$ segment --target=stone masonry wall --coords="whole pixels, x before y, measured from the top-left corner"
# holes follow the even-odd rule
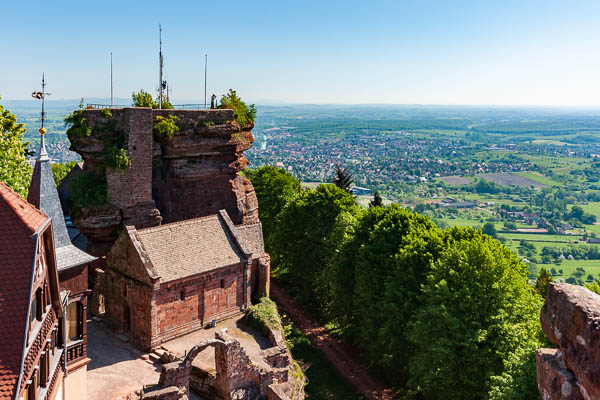
[[[558,346],[558,349],[539,349],[537,356],[537,374],[539,391],[543,400],[570,400],[583,399],[587,400],[600,399],[600,296],[580,286],[571,285],[564,283],[552,283],[549,288],[541,314],[541,322],[543,330],[550,341]]]
[[[202,328],[213,319],[218,321],[239,313],[244,309],[243,294],[243,272],[246,266],[242,263],[195,276],[163,284],[154,292],[152,309],[153,313],[153,324],[152,347],[157,346],[161,343]]]
[[[208,399],[220,399],[225,400],[244,399],[299,400],[304,399],[303,382],[289,382],[289,358],[283,367],[261,368],[252,363],[245,350],[235,338],[231,337],[224,329],[216,332],[216,339],[210,339],[200,343],[192,348],[184,360],[177,360],[164,365],[161,371],[159,386],[164,387],[177,387],[188,392],[190,387],[197,390]],[[215,347],[215,357],[216,377],[199,370],[194,371],[192,363],[196,355],[210,346]],[[282,351],[286,351],[284,342]],[[277,341],[278,339],[274,337],[270,339]]]
[[[137,203],[152,201],[152,148],[153,144],[152,131],[152,115],[143,108],[129,108],[121,110],[124,120],[125,147],[132,166],[126,171],[110,168],[106,172],[108,197],[112,204],[120,208],[134,207]]]

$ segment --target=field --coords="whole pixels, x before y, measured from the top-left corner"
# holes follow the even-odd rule
[[[560,183],[555,181],[536,172],[516,172],[515,174],[525,178],[531,180],[535,181],[547,186],[556,186],[560,185]]]
[[[464,185],[472,183],[472,180],[464,177],[458,176],[446,176],[439,178],[439,179],[449,184],[454,185]]]
[[[488,174],[477,174],[476,176],[491,182],[507,186],[513,185],[523,187],[529,187],[533,186],[537,188],[548,186],[537,181],[526,178],[522,176],[511,173],[490,173]]]

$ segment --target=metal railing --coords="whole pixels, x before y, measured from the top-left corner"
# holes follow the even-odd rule
[[[171,105],[172,109],[195,110],[210,109],[210,105],[201,103],[202,104],[183,104]],[[86,108],[91,109],[119,108],[125,108],[134,107],[131,105],[111,105],[91,103],[92,104],[87,104]]]
[[[96,109],[115,108],[125,108],[132,107],[132,105],[113,105],[97,104],[93,103],[91,104],[87,104],[86,108],[89,109]]]

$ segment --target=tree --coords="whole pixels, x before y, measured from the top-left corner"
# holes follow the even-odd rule
[[[536,281],[535,288],[539,295],[545,298],[546,294],[548,288],[550,283],[554,281],[552,276],[546,268],[542,267],[539,272],[538,277]]]
[[[56,186],[58,186],[60,183],[68,174],[76,164],[76,161],[72,161],[65,163],[55,163],[51,164],[51,167]]]
[[[0,104],[0,180],[23,197],[27,197],[28,188],[31,180],[32,168],[27,160],[27,156],[32,155],[28,150],[28,143],[23,141],[26,130],[23,123],[17,123],[16,116],[6,109]]]
[[[424,398],[447,399],[530,399],[538,396],[535,373],[535,352],[541,343],[541,329],[539,323],[539,314],[543,299],[527,283],[526,268],[513,253],[495,240],[471,229],[470,236],[449,244],[440,258],[433,263],[422,288],[422,305],[418,310],[407,334],[415,347],[413,357],[409,365],[412,375],[409,386],[422,393]]]
[[[353,180],[352,175],[346,168],[342,168],[340,165],[336,165],[335,175],[332,181],[334,185],[352,195],[352,190]]]
[[[517,230],[517,225],[513,222],[507,221],[503,223],[505,224],[504,225],[505,229],[510,230],[512,231]]]
[[[257,111],[254,103],[249,106],[244,102],[240,98],[235,90],[231,89],[230,88],[229,92],[221,97],[219,108],[224,109],[234,109],[234,119],[243,127],[244,127],[250,124],[253,124],[256,117]]]
[[[495,226],[492,222],[487,222],[483,227],[481,232],[493,238],[496,238],[497,236],[497,232]]]
[[[132,99],[133,107],[147,107],[151,108],[156,109],[158,108],[158,104],[154,101],[151,94],[142,89],[138,92],[132,92]]]
[[[385,207],[372,207],[362,213],[353,232],[353,237],[344,243],[334,264],[334,292],[332,308],[336,322],[343,328],[346,338],[365,350],[370,361],[384,371],[387,377],[400,384],[408,379],[407,363],[412,354],[412,345],[408,343],[405,334],[407,325],[418,306],[418,294],[431,260],[436,257],[442,244],[441,233],[429,218],[414,213],[395,204]]]
[[[374,194],[373,200],[369,202],[369,207],[372,207],[383,206],[383,200],[381,196],[378,191],[375,191]]]
[[[280,274],[284,280],[293,283],[292,288],[304,303],[316,309],[313,283],[317,282],[316,277],[331,261],[337,249],[327,240],[335,229],[337,220],[342,213],[347,212],[354,214],[358,212],[358,208],[353,197],[335,186],[330,184],[319,185],[315,190],[302,190],[293,199],[287,203],[277,218],[275,234],[275,239],[272,244],[272,250],[278,262],[274,269],[275,274]]]
[[[274,256],[277,254],[273,252],[273,243],[275,239],[275,232],[277,224],[277,217],[286,205],[296,194],[300,192],[300,181],[291,174],[285,170],[274,166],[264,166],[254,170],[246,170],[245,174],[252,183],[259,203],[260,211],[260,219],[263,226],[263,231],[266,251]],[[274,267],[278,261],[273,260]]]

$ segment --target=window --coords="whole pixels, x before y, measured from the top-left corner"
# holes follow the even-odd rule
[[[80,339],[82,333],[80,328],[82,321],[82,314],[83,308],[80,302],[75,302],[68,304],[66,314],[67,336],[67,340],[76,340]]]
[[[36,319],[41,322],[44,309],[42,302],[42,288],[38,288],[36,291],[35,299],[36,309]]]
[[[40,386],[42,387],[46,387],[49,376],[49,360],[48,353],[47,351],[43,351],[40,358],[39,362],[40,378]]]
[[[30,311],[30,316],[29,314],[30,320],[30,329],[31,329],[34,319],[36,319],[37,315],[37,303],[35,300],[31,302]]]
[[[57,328],[54,328],[51,337],[50,341],[51,339],[50,347],[51,355],[54,356],[55,354],[57,343]]]
[[[185,300],[185,289],[182,289],[180,292],[180,300]]]
[[[222,279],[220,281],[220,288],[224,288],[225,286],[225,281],[226,280]]]

